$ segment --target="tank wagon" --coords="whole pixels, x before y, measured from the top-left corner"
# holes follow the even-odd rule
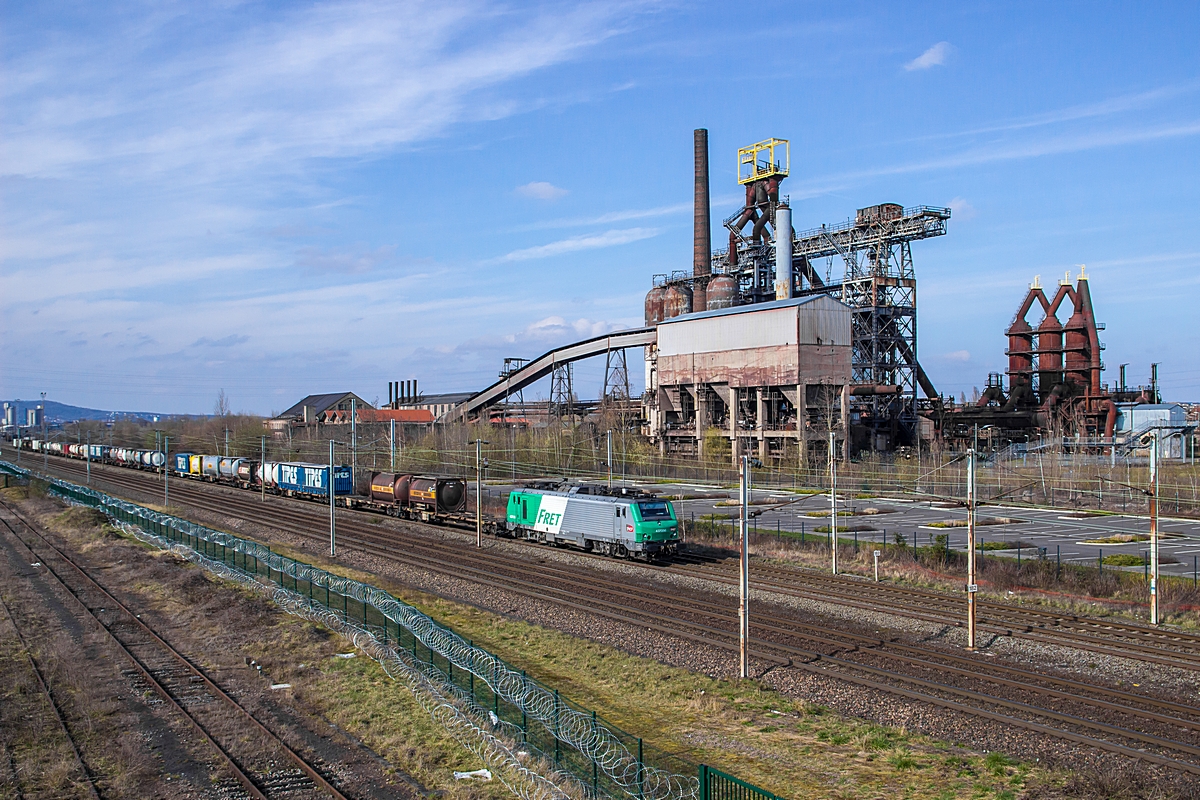
[[[373,472],[367,487],[367,496],[365,500],[356,500],[354,504],[394,516],[429,521],[462,514],[466,510],[467,488],[462,479],[445,477],[379,472]]]
[[[510,534],[549,544],[576,546],[586,551],[621,557],[653,558],[674,554],[678,549],[680,539],[679,524],[670,501],[647,497],[628,498],[533,489],[521,489],[510,492],[504,526]]]

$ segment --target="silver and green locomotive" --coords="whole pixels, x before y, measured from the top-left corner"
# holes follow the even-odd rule
[[[628,498],[519,488],[509,494],[505,527],[510,534],[549,544],[576,546],[586,551],[607,555],[648,559],[670,555],[678,550],[680,539],[679,524],[670,501],[649,497]]]

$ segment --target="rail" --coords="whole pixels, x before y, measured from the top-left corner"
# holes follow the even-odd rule
[[[271,551],[270,547],[1,461],[0,472],[44,481],[51,492],[72,503],[98,509],[143,541],[178,554],[226,578],[261,588],[263,578],[276,585],[275,600],[288,611],[350,634],[357,646],[374,657],[392,677],[407,682],[434,718],[487,763],[517,796],[539,800],[566,797],[559,786],[564,778],[587,795],[598,798],[637,798],[641,800],[717,800],[726,796],[703,794],[699,776],[712,769],[649,745],[549,687],[377,587],[340,576]],[[535,760],[521,753],[535,753],[547,768],[539,772]],[[757,788],[759,798],[776,797]]]

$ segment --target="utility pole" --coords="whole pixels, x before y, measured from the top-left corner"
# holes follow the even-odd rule
[[[336,554],[335,523],[335,504],[334,481],[333,473],[334,471],[334,440],[330,438],[329,445],[329,471],[328,480],[329,506],[330,516],[329,520],[330,540],[330,556],[335,558]]]
[[[390,471],[394,473],[395,471],[395,439],[396,421],[394,417],[390,421],[389,441],[390,443]]]
[[[739,522],[740,530],[739,618],[740,660],[740,676],[744,679],[749,677],[749,621],[748,598],[748,521],[749,508],[750,474],[749,457],[744,455],[741,459],[740,518]]]
[[[975,449],[968,450],[967,469],[967,581],[966,585],[968,612],[968,639],[967,650],[975,651],[977,634],[976,617],[977,610],[976,597],[978,588],[976,574],[976,512],[975,483]]]
[[[352,487],[354,482],[357,464],[356,418],[357,414],[356,405],[356,399],[351,398],[351,439],[352,461],[351,465]]]
[[[265,435],[261,437],[260,464],[259,472],[260,482],[260,502],[265,502],[265,477],[266,473],[265,460]]]
[[[482,445],[489,442],[477,438],[475,441],[476,447],[476,520],[477,548],[482,548],[482,495],[481,491],[482,485],[481,481],[483,464],[482,451]]]
[[[1150,599],[1150,620],[1152,625],[1160,625],[1160,610],[1158,593],[1159,565],[1159,533],[1158,506],[1159,486],[1158,471],[1159,449],[1159,431],[1155,430],[1150,443],[1150,473],[1151,491],[1149,503],[1150,521],[1151,576],[1149,589]]]
[[[838,575],[837,511],[836,484],[836,461],[835,457],[836,433],[830,430],[829,439],[830,499],[831,497],[830,520],[831,566],[833,575]]]
[[[169,435],[164,435],[163,453],[164,457],[164,511],[169,505],[169,474],[170,470],[169,455]]]
[[[47,434],[45,400],[46,392],[40,392],[42,400],[41,407],[42,444],[44,465],[44,472],[48,471],[48,461]]]
[[[613,472],[613,444],[612,431],[610,428],[607,432],[607,456],[608,478],[608,487],[611,491],[612,486]]]
[[[227,427],[224,430],[225,437],[224,454],[227,459],[229,455],[229,431]]]
[[[91,447],[90,443],[91,435],[90,429],[87,434],[87,448],[86,455],[87,483],[90,487],[90,465]],[[19,447],[19,440],[18,445]],[[19,456],[19,449],[18,454]]]

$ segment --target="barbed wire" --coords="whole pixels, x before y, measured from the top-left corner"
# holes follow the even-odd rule
[[[698,779],[645,764],[623,743],[618,735],[593,715],[571,707],[555,692],[516,670],[495,655],[476,646],[413,607],[378,588],[275,553],[266,546],[51,477],[37,476],[69,501],[145,520],[146,526],[124,522],[119,514],[107,513],[140,540],[172,552],[220,576],[254,589],[263,583],[238,568],[213,559],[186,545],[146,529],[157,526],[171,529],[181,536],[227,548],[266,565],[268,569],[371,607],[449,663],[483,681],[494,694],[537,722],[554,738],[582,754],[626,796],[647,800],[693,800],[699,793]],[[522,729],[478,705],[472,696],[442,677],[441,671],[382,643],[367,627],[352,623],[318,602],[280,586],[274,590],[282,608],[338,631],[350,631],[356,645],[381,663],[391,676],[407,685],[425,709],[471,750],[494,765],[514,794],[534,800],[572,796],[545,792],[562,792],[562,771],[535,772],[527,763],[537,749],[524,737]],[[31,477],[33,472],[4,462],[4,466]],[[505,741],[523,739],[519,750]]]

